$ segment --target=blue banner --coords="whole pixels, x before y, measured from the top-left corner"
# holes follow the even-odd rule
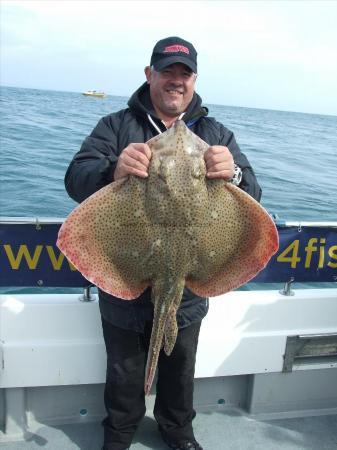
[[[0,286],[6,287],[33,286],[60,287],[81,287],[91,285],[67,260],[55,245],[60,223],[12,223],[1,222],[0,227]],[[288,281],[292,278],[299,282],[328,282],[337,281],[337,228],[325,226],[278,226],[280,245],[278,252],[273,256],[266,268],[257,275],[252,281],[257,282],[283,282]]]
[[[25,286],[26,287],[38,286],[53,287],[83,287],[91,284],[72,266],[56,246],[57,234],[61,224],[57,223],[48,224],[40,223],[37,225],[34,223],[30,224],[0,223],[0,240],[1,244],[0,253],[0,286],[11,287]]]
[[[337,281],[337,227],[311,226],[278,226],[280,243],[278,252],[272,257],[265,269],[258,274],[252,281],[257,282],[284,282],[289,281],[292,277],[295,281],[302,282],[330,282]]]

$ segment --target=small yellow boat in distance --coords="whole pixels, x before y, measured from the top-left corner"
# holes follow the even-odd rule
[[[95,90],[88,90],[90,91],[83,92],[82,95],[87,96],[103,98],[106,97],[106,93],[97,91]]]

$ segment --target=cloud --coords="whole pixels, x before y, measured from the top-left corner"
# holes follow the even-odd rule
[[[256,102],[260,102],[262,89],[272,93],[284,86],[281,100],[283,105],[286,97],[293,99],[295,86],[297,95],[314,82],[318,97],[328,89],[334,90],[334,81],[337,77],[337,2],[283,1],[266,2],[258,1],[169,1],[85,1],[81,0],[65,1],[2,1],[1,57],[3,62],[2,79],[17,80],[15,65],[19,64],[22,70],[29,70],[36,85],[48,76],[49,88],[54,82],[54,88],[83,89],[84,77],[86,83],[92,78],[96,87],[100,82],[109,83],[113,94],[129,95],[143,78],[142,68],[148,63],[153,45],[158,39],[171,35],[179,35],[193,42],[198,51],[200,74],[198,85],[202,87],[205,99],[219,103],[228,101],[227,87],[230,86],[230,104],[244,104],[246,98],[251,99],[255,90]],[[69,65],[74,69],[67,72]],[[40,69],[34,72],[34,65]]]

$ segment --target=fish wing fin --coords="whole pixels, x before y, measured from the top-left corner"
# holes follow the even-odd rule
[[[87,279],[104,291],[112,295],[128,300],[138,297],[150,283],[147,280],[141,259],[148,253],[148,244],[151,233],[151,227],[148,223],[144,209],[144,184],[131,176],[128,182],[124,179],[110,184],[95,193],[73,210],[59,230],[57,245],[67,258],[81,273]]]
[[[186,280],[186,286],[198,295],[207,297],[219,295],[234,289],[247,282],[265,267],[272,255],[277,251],[279,242],[277,229],[272,219],[264,208],[250,196],[239,188],[228,183],[220,183],[211,181],[209,185],[209,197],[208,222],[207,227],[200,227],[198,237],[199,244],[197,257],[199,263]]]

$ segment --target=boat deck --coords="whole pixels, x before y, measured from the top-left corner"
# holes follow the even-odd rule
[[[214,301],[201,329],[197,357],[194,402],[198,414],[194,422],[195,435],[205,450],[337,450],[337,357],[333,350],[329,356],[325,350],[334,349],[337,342],[336,317],[337,289],[297,289],[294,296],[284,296],[278,291],[232,292],[226,295],[226,301]],[[98,301],[80,302],[77,294],[62,295],[54,294],[3,295],[0,299],[0,409],[0,450],[73,450],[101,450],[103,434],[100,422],[104,415],[103,395],[106,370],[106,356],[100,323]],[[166,450],[166,445],[162,441],[152,414],[155,396],[155,383],[151,394],[146,398],[148,415],[142,421],[130,450]],[[310,337],[314,354],[309,358],[298,359],[295,347],[289,346],[288,337]]]
[[[199,412],[194,422],[195,434],[205,450],[259,450],[263,449],[274,450],[337,450],[337,415],[329,415],[310,417],[274,419],[254,417],[237,408],[220,408],[216,410]],[[25,440],[1,443],[1,450],[37,450],[43,448],[47,450],[70,450],[74,449],[89,450],[100,450],[102,442],[102,428],[99,422],[91,423],[88,422],[58,426],[36,426],[30,431],[26,433]],[[142,422],[137,432],[130,450],[166,450],[167,446],[163,443],[157,430],[156,422],[151,415],[147,415]]]

